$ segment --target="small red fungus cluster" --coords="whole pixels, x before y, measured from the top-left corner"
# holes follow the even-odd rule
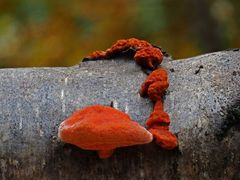
[[[162,68],[157,68],[163,59],[163,55],[160,49],[154,47],[149,43],[143,40],[139,40],[134,38],[123,40],[119,40],[106,51],[96,51],[89,55],[86,59],[107,59],[117,55],[128,51],[130,49],[135,51],[134,59],[139,66],[154,70],[146,79],[141,86],[140,95],[144,97],[148,96],[153,101],[154,105],[153,111],[146,122],[148,129],[148,131],[130,119],[130,117],[126,114],[113,108],[99,105],[90,106],[76,112],[69,118],[63,122],[61,124],[59,128],[59,136],[62,141],[73,144],[83,149],[92,150],[97,150],[100,158],[107,158],[111,156],[114,149],[124,146],[129,146],[137,144],[145,144],[152,141],[152,135],[156,139],[156,143],[160,145],[162,148],[170,150],[175,148],[177,145],[177,139],[175,135],[169,131],[170,118],[168,114],[164,111],[162,98],[166,91],[169,85],[168,78],[168,74],[166,70]]]
[[[153,71],[147,78],[144,82],[141,87],[140,94],[143,97],[148,95],[151,100],[153,101],[154,105],[154,109],[149,118],[146,122],[148,129],[153,135],[156,140],[156,143],[160,145],[162,147],[166,149],[174,149],[177,145],[177,139],[175,135],[169,131],[170,118],[168,114],[164,111],[162,97],[167,89],[169,85],[168,80],[168,75],[166,70],[162,68],[158,68],[158,69]]]
[[[149,43],[143,40],[139,40],[135,38],[132,38],[124,40],[119,40],[108,49],[105,51],[96,51],[91,54],[86,58],[89,59],[107,59],[127,51],[130,49],[134,50],[136,52],[134,56],[134,60],[135,60],[137,64],[143,67],[151,69],[154,69],[162,62],[163,56],[162,52],[157,48],[154,47]]]

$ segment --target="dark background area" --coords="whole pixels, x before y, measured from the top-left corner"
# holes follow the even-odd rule
[[[0,67],[56,66],[70,66],[76,64],[86,55],[95,50],[104,50],[117,40],[127,38],[134,37],[146,40],[165,49],[175,58],[182,58],[194,56],[204,53],[222,50],[229,48],[240,47],[240,38],[239,34],[240,22],[240,0],[184,0],[180,1],[176,0],[116,0],[112,1],[102,0],[83,1],[75,0],[37,0],[33,1],[29,0],[0,0]]]

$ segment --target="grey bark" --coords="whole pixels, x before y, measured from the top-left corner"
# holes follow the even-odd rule
[[[132,118],[143,125],[152,110],[152,104],[150,100],[139,97],[138,91],[146,76],[138,66],[132,60],[120,59],[83,62],[80,66],[61,68],[34,68],[0,69],[0,179],[131,179],[223,179],[240,178],[240,55],[240,51],[236,50],[218,52],[176,61],[167,60],[161,65],[169,71],[170,86],[165,98],[165,109],[171,116],[171,130],[178,135],[179,147],[172,151],[166,151],[153,143],[145,145],[119,148],[110,159],[104,160],[99,159],[94,151],[84,151],[72,145],[62,143],[57,138],[58,125],[76,110],[92,104],[114,105],[117,109],[127,112]]]

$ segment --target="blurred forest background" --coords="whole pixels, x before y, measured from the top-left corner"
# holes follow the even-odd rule
[[[239,32],[240,24],[240,0],[135,0],[93,0],[89,1],[75,0],[0,0],[0,67],[53,66],[68,66],[76,64],[86,55],[95,50],[104,50],[109,47],[112,43],[119,39],[134,37],[146,40],[165,49],[175,58],[180,58],[189,57],[203,53],[221,50],[228,48],[240,47],[240,36]]]

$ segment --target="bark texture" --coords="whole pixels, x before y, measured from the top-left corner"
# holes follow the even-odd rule
[[[237,48],[233,50],[224,51],[173,61],[166,59],[162,65],[169,71],[170,87],[165,97],[165,109],[171,116],[171,130],[178,135],[179,143],[179,148],[173,151],[166,151],[153,143],[145,145],[117,149],[113,156],[106,160],[100,160],[94,151],[85,151],[70,145],[60,142],[57,138],[58,125],[76,110],[91,104],[101,104],[108,105],[113,104],[117,108],[130,114],[133,119],[143,125],[152,110],[151,101],[140,97],[138,91],[146,76],[138,66],[131,60],[125,58],[84,62],[79,66],[64,68],[36,68],[0,69],[0,179],[131,179],[240,179],[240,52]]]

